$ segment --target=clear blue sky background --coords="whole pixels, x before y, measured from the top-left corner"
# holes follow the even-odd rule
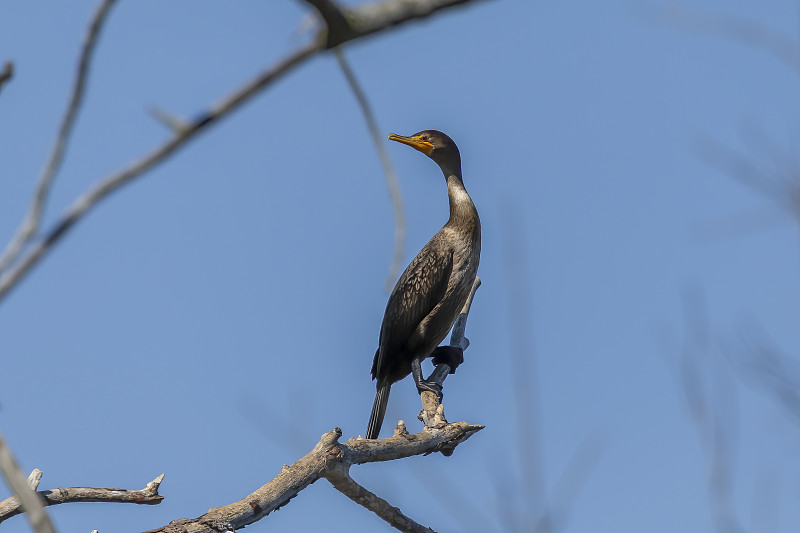
[[[733,514],[747,532],[794,532],[800,522],[800,424],[737,367],[767,341],[793,359],[800,351],[800,277],[796,218],[703,159],[696,147],[712,140],[753,158],[761,168],[785,171],[798,161],[791,151],[800,138],[797,73],[761,49],[708,30],[695,31],[657,15],[658,1],[507,2],[477,2],[348,46],[346,51],[386,133],[438,128],[453,136],[462,151],[465,182],[480,212],[484,230],[480,288],[470,317],[466,363],[444,385],[448,418],[487,425],[451,457],[433,456],[354,468],[353,477],[422,523],[444,532],[522,531],[526,509],[555,508],[563,532],[701,532],[718,530],[708,488],[710,449],[689,410],[680,371],[685,353],[693,356],[703,397],[723,416]],[[41,488],[96,486],[139,488],[164,471],[163,504],[153,507],[74,503],[50,509],[60,531],[139,531],[240,499],[307,452],[322,434],[339,425],[347,438],[364,433],[375,389],[369,373],[387,294],[382,290],[393,249],[393,213],[379,162],[358,107],[332,55],[323,55],[303,66],[87,217],[0,306],[0,426],[25,470],[43,469]],[[45,216],[49,224],[88,186],[164,141],[169,133],[145,112],[152,105],[189,118],[309,38],[298,27],[307,11],[301,2],[139,1],[120,1],[105,28],[77,128]],[[0,59],[16,61],[16,77],[0,92],[0,234],[5,243],[19,224],[61,118],[85,27],[96,0],[47,3],[5,1],[0,8]],[[394,142],[388,147],[400,178],[408,215],[406,263],[444,222],[448,211],[444,181],[432,161]],[[321,481],[249,531],[391,531],[384,523]],[[797,38],[798,8],[791,0],[700,0],[691,9],[736,15]],[[409,379],[394,386],[384,433],[401,417],[415,430],[419,399]],[[686,300],[690,317],[708,316],[707,350],[685,350]],[[520,419],[538,411],[539,442],[519,447]],[[534,409],[521,409],[512,383],[525,375]],[[3,531],[25,531],[28,525],[18,516],[2,526]],[[524,470],[543,464],[541,478]]]

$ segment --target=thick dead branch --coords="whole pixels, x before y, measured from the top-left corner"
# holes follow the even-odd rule
[[[323,435],[319,443],[305,456],[290,466],[284,466],[282,470],[274,479],[243,499],[225,506],[212,508],[203,516],[193,519],[182,519],[146,533],[215,533],[219,531],[233,531],[254,523],[287,503],[302,490],[319,479],[331,475],[340,477],[342,468],[348,469],[351,465],[393,460],[418,455],[422,455],[453,448],[484,427],[461,422],[448,425],[441,429],[433,430],[426,428],[414,435],[397,433],[391,438],[377,440],[351,439],[345,443],[337,442],[343,432],[337,428]]]
[[[23,255],[19,255],[22,250],[14,254],[17,260],[0,273],[0,301],[65,234],[97,204],[111,193],[156,166],[185,145],[204,128],[234,111],[261,91],[310,58],[327,47],[328,32],[323,30],[313,42],[295,51],[236,90],[220,103],[173,133],[172,137],[133,164],[104,178],[83,195],[75,200],[52,229],[45,233],[39,241],[33,242]],[[349,10],[346,15],[352,29],[340,39],[339,43],[365,37],[411,20],[426,17],[439,10],[466,3],[473,0],[385,0]],[[105,0],[101,6],[110,5],[114,0]],[[71,130],[71,118],[66,130]],[[14,249],[13,240],[9,247]]]
[[[157,505],[164,499],[158,492],[159,487],[165,475],[162,474],[146,485],[144,489],[138,490],[130,490],[114,488],[101,488],[79,487],[62,488],[37,492],[40,503],[45,506],[55,505],[65,503],[88,502],[121,503],[130,503],[148,505]],[[0,523],[11,517],[24,512],[23,507],[15,495],[0,502]],[[36,483],[30,487],[35,489],[42,474],[37,468],[31,475],[28,483]]]
[[[395,246],[394,253],[385,285],[387,291],[391,289],[397,278],[403,257],[406,227],[402,196],[399,186],[398,180],[385,145],[385,140],[380,131],[368,100],[346,58],[342,49],[337,47],[334,51],[340,67],[352,90],[358,102],[382,164],[395,214]]]
[[[9,81],[13,76],[14,69],[14,65],[12,61],[8,61],[4,63],[2,72],[0,70],[0,89],[2,89],[3,85]]]
[[[74,84],[71,95],[50,156],[40,177],[33,200],[25,217],[20,227],[6,248],[0,260],[0,271],[4,270],[9,264],[13,262],[30,239],[35,235],[38,230],[43,210],[49,193],[53,178],[60,167],[75,121],[79,109],[82,103],[91,60],[100,32],[107,18],[109,11],[116,0],[103,0],[95,12],[88,30],[80,56]]]

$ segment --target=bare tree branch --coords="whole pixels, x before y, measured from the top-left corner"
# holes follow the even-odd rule
[[[524,233],[526,227],[518,203],[509,203],[505,208],[503,249],[505,257],[509,337],[511,345],[511,381],[517,421],[515,425],[518,461],[521,466],[519,480],[523,505],[518,507],[513,518],[517,529],[534,532],[537,523],[551,520],[550,512],[547,508],[547,481],[545,475],[542,431],[542,404],[540,395],[538,358],[535,339],[536,322],[533,311],[533,291],[530,281],[531,268],[526,247],[518,244],[528,242]]]
[[[14,69],[14,64],[10,61],[6,61],[3,66],[3,69],[0,73],[0,89],[2,89],[3,85],[9,81],[13,77]]]
[[[355,482],[349,475],[349,468],[341,464],[325,477],[336,489],[355,502],[373,512],[398,530],[413,533],[436,533],[431,529],[421,525],[404,515],[399,508],[393,507],[389,503]]]
[[[7,246],[0,260],[0,273],[12,262],[13,262],[27,242],[36,234],[50,189],[54,177],[60,167],[75,121],[79,109],[82,103],[91,60],[100,32],[107,18],[109,11],[116,0],[103,0],[95,12],[89,27],[80,56],[73,89],[54,145],[51,154],[39,179],[33,201],[19,229]]]
[[[234,531],[256,522],[287,503],[302,490],[319,479],[330,475],[337,476],[336,469],[349,469],[350,465],[386,461],[452,449],[484,427],[459,421],[440,429],[425,428],[414,436],[397,432],[392,437],[378,440],[358,438],[339,443],[342,432],[337,428],[323,435],[319,443],[305,456],[290,466],[285,466],[275,478],[243,499],[225,506],[212,508],[203,516],[193,519],[181,519],[146,533],[216,533],[220,531]]]
[[[779,349],[764,333],[757,330],[743,340],[747,344],[741,354],[730,356],[733,367],[744,383],[765,394],[780,407],[792,418],[795,425],[800,427],[800,365],[788,354]]]
[[[395,215],[395,246],[393,259],[390,266],[385,285],[387,291],[391,289],[395,282],[402,264],[403,257],[406,228],[402,197],[397,177],[387,150],[385,146],[385,141],[380,132],[369,102],[347,60],[342,49],[338,46],[334,51],[340,67],[352,90],[360,106],[383,167]]]
[[[741,533],[745,530],[737,516],[737,508],[733,501],[733,480],[734,468],[731,450],[734,445],[736,434],[733,427],[738,420],[738,408],[737,397],[733,382],[711,353],[710,334],[705,299],[700,291],[686,292],[683,301],[685,318],[684,335],[681,363],[681,380],[691,414],[701,442],[708,456],[708,492],[714,520],[718,531],[726,533]]]
[[[0,434],[0,472],[8,485],[16,495],[9,499],[18,501],[17,506],[25,509],[28,521],[35,533],[55,533],[55,530],[42,502],[32,487],[33,483],[37,483],[35,472],[26,480],[5,441]]]
[[[500,530],[493,522],[494,514],[490,517],[487,513],[484,502],[479,502],[480,495],[472,487],[456,482],[450,472],[437,462],[415,462],[410,465],[413,472],[418,481],[419,488],[425,491],[438,502],[437,508],[448,513],[453,521],[457,523],[456,530],[462,533],[475,532],[484,532]],[[437,481],[431,484],[432,479]]]
[[[89,211],[112,192],[153,168],[186,144],[203,128],[232,112],[272,83],[327,47],[324,31],[311,43],[295,51],[235,91],[220,103],[186,125],[185,129],[174,131],[171,138],[131,165],[106,177],[82,196],[76,199],[53,228],[49,231],[12,265],[0,273],[0,301],[57,242]],[[342,42],[361,38],[417,18],[424,18],[439,10],[466,3],[473,0],[384,0],[347,11],[348,20],[352,19],[352,33],[344,37]],[[105,0],[104,6],[114,0]]]
[[[158,108],[153,107],[148,110],[149,114],[155,119],[173,131],[173,133],[179,134],[186,131],[190,126],[184,121]]]
[[[32,490],[36,490],[41,480],[43,473],[40,469],[34,469],[28,477],[27,481],[29,485]]]
[[[158,494],[159,487],[165,475],[162,474],[146,485],[144,489],[138,490],[130,490],[114,488],[100,488],[78,487],[62,488],[38,492],[42,504],[47,506],[65,503],[88,502],[119,503],[129,503],[149,505],[159,504],[164,498]],[[20,514],[24,511],[16,497],[10,497],[0,503],[0,523],[13,516]],[[37,469],[31,475],[31,479],[37,473],[36,486],[41,476],[41,471]]]
[[[480,277],[476,276],[473,282],[472,288],[464,305],[452,328],[450,346],[458,347],[465,351],[469,345],[469,341],[465,335],[465,331],[468,317],[475,294],[482,283]]]
[[[697,144],[696,152],[704,161],[720,170],[762,195],[776,201],[784,200],[790,191],[791,183],[791,174],[780,175],[777,171],[770,172],[763,168],[761,164],[752,157],[747,156],[738,151],[711,140],[707,140]]]
[[[538,519],[534,528],[534,533],[543,533],[563,530],[579,491],[585,484],[593,467],[598,463],[601,450],[598,434],[588,434],[579,445],[562,472],[553,489],[553,496],[549,499],[552,503]]]
[[[735,179],[771,200],[778,207],[786,211],[800,221],[800,173],[794,167],[767,169],[753,158],[749,157],[721,144],[709,141],[698,147],[698,153],[705,161],[723,171],[729,176]],[[774,213],[766,213],[762,211],[744,217],[740,216],[735,222],[737,226],[746,229],[759,229],[772,226],[779,222]]]

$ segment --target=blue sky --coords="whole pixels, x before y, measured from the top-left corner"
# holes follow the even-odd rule
[[[725,419],[734,515],[746,531],[791,532],[800,519],[799,422],[737,369],[767,341],[797,365],[800,306],[797,219],[702,157],[709,142],[725,146],[769,169],[797,166],[791,150],[800,137],[796,72],[759,47],[662,17],[657,2],[532,2],[507,0],[471,4],[345,47],[384,133],[409,134],[429,127],[446,131],[461,147],[465,183],[483,218],[482,285],[470,316],[466,362],[444,385],[447,418],[487,425],[450,458],[434,456],[354,468],[354,478],[436,531],[521,531],[523,509],[570,504],[560,524],[566,532],[704,532],[717,528],[708,489],[709,453],[691,416],[680,376],[684,354],[692,353],[703,391]],[[369,373],[387,294],[382,290],[393,251],[393,214],[381,168],[359,109],[332,55],[321,55],[292,73],[152,172],[114,195],[88,217],[0,304],[0,427],[25,470],[43,469],[42,489],[69,486],[141,487],[164,471],[163,504],[149,507],[74,503],[50,509],[60,531],[132,531],[152,528],[240,499],[307,452],[322,434],[339,425],[347,438],[364,433],[375,391]],[[305,41],[302,2],[122,2],[114,8],[100,43],[84,107],[44,219],[51,224],[78,193],[162,142],[169,133],[146,113],[153,106],[190,118]],[[63,111],[85,27],[96,2],[79,0],[46,6],[6,1],[0,8],[0,60],[15,60],[16,77],[0,91],[0,234],[6,242],[25,211]],[[395,142],[389,147],[408,209],[406,263],[447,219],[445,184],[434,163]],[[250,530],[392,531],[379,520],[321,481]],[[691,9],[743,17],[797,39],[798,6],[791,1],[700,1]],[[539,416],[539,443],[520,450],[516,382],[521,367]],[[393,386],[384,432],[402,417],[415,430],[419,399],[410,379]],[[707,349],[686,352],[686,317],[700,316],[703,301],[708,330]],[[542,482],[528,484],[527,464],[543,464]],[[16,517],[4,525],[7,531],[24,531],[27,523]],[[580,471],[577,482],[561,482],[570,469]]]

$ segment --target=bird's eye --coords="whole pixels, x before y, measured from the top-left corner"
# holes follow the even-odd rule
[[[422,141],[428,141],[428,137],[427,135],[423,135],[421,138]]]

